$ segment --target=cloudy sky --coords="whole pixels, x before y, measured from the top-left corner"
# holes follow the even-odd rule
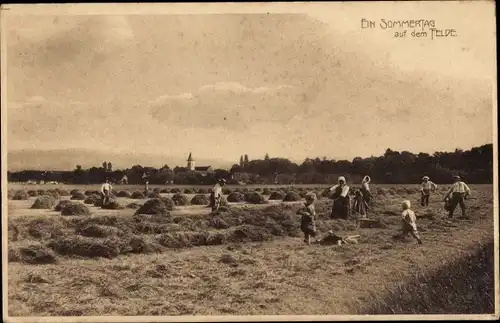
[[[189,153],[212,159],[237,160],[242,153],[258,159],[267,153],[300,161],[307,157],[349,158],[381,154],[386,149],[432,152],[470,147],[493,142],[492,113],[495,72],[494,7],[491,3],[339,3],[304,5],[293,4],[255,5],[201,5],[196,11],[189,5],[147,7],[131,15],[132,6],[105,12],[88,10],[80,16],[74,6],[69,13],[37,11],[33,16],[12,9],[5,22],[7,87],[8,150],[37,149],[86,148],[115,152],[156,153],[179,157]],[[455,28],[458,37],[436,39],[394,38],[393,33],[401,29],[380,29],[380,19],[434,19],[436,28]],[[375,29],[361,29],[360,18],[378,21]]]

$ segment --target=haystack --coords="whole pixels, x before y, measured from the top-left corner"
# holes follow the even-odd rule
[[[116,195],[118,197],[122,197],[129,198],[131,197],[131,193],[125,190],[121,190],[123,191],[119,191]]]
[[[60,218],[36,218],[27,223],[26,228],[29,235],[34,238],[38,240],[43,240],[56,238],[62,236],[64,232],[62,231],[66,228]]]
[[[12,249],[12,253],[17,253],[18,261],[24,262],[30,264],[52,264],[57,263],[57,259],[53,251],[39,244],[33,244],[26,247],[21,247],[18,249]],[[9,258],[11,258],[11,250],[9,250]]]
[[[197,193],[200,194],[207,194],[208,192],[208,190],[204,188],[199,188],[201,189],[198,189]]]
[[[37,197],[35,201],[31,207],[31,209],[51,209],[56,203],[56,199],[53,197],[49,195],[45,195]]]
[[[100,205],[102,209],[111,210],[120,210],[126,208],[117,202],[119,201],[114,200],[110,200],[107,204],[102,204],[102,200],[100,200]]]
[[[145,253],[143,254],[151,253],[155,253],[161,251],[161,246],[156,243],[149,241],[147,241],[144,237],[134,235],[130,237],[128,245],[130,249],[130,252],[135,253]]]
[[[30,190],[26,193],[31,197],[35,197],[39,195],[37,191],[35,190]]]
[[[45,190],[43,189],[38,189],[37,191],[38,195],[45,195]]]
[[[127,204],[126,208],[133,209],[137,209],[142,206],[140,205],[142,204],[139,204],[134,202],[132,203]]]
[[[57,189],[55,190],[59,195],[60,196],[69,196],[73,194],[70,194],[67,190],[61,189]]]
[[[78,235],[74,235],[70,236],[62,237],[49,242],[49,246],[56,252],[63,255],[71,255],[83,257],[96,258],[100,257],[107,258],[114,258],[118,256],[127,241],[115,237],[105,238],[86,237]]]
[[[89,215],[91,214],[89,209],[86,205],[79,203],[72,203],[63,207],[61,211],[61,215],[66,216],[82,216]]]
[[[142,214],[159,215],[168,216],[169,214],[168,209],[164,202],[160,199],[154,198],[156,199],[151,199],[145,202],[135,213],[136,215],[138,214]]]
[[[70,191],[70,195],[74,195],[76,193],[81,192],[77,189],[73,189]]]
[[[170,191],[170,189],[166,188],[162,189],[161,188],[160,193],[166,194],[164,193],[169,193]]]
[[[100,195],[101,192],[96,190],[86,190],[84,194],[88,196],[91,195],[95,194]]]
[[[152,191],[152,193],[151,191],[148,195],[148,198],[160,198],[161,196],[159,192]]]
[[[12,196],[12,200],[27,200],[29,196],[28,195],[24,190],[19,190],[15,192],[13,198]]]
[[[302,199],[300,195],[297,193],[293,191],[291,191],[287,193],[283,200],[284,202],[288,202],[299,201]]]
[[[190,202],[186,195],[179,193],[173,195],[172,200],[174,201],[175,205],[182,206],[184,206],[189,205],[189,201]]]
[[[166,206],[168,211],[174,210],[175,206],[175,204],[173,200],[171,198],[167,197],[161,197],[160,199]]]
[[[76,192],[76,193],[72,195],[70,199],[73,200],[82,200],[82,201],[86,199],[86,195],[88,194],[83,194],[80,192]],[[87,195],[91,195],[93,194],[89,194]]]
[[[286,194],[282,191],[281,190],[279,191],[275,191],[270,194],[269,199],[270,200],[283,200],[285,198]]]
[[[263,195],[271,195],[272,192],[271,191],[269,188],[264,188],[262,192]]]
[[[245,196],[241,193],[235,191],[235,192],[230,193],[227,197],[227,201],[233,203],[244,202],[245,200]]]
[[[193,189],[189,188],[185,188],[187,189],[184,189],[184,194],[193,194],[195,193]]]
[[[228,223],[221,218],[217,216],[213,217],[209,220],[209,225],[214,228],[219,229],[226,229],[230,227]]]
[[[113,236],[122,236],[123,232],[117,228],[113,226],[100,225],[96,224],[91,224],[82,228],[78,228],[75,232],[76,233],[83,236],[92,237],[99,237],[101,238]]]
[[[226,237],[226,241],[234,243],[255,242],[269,241],[272,237],[270,233],[267,229],[250,225],[244,225],[229,229],[228,233]]]
[[[209,204],[209,200],[207,196],[203,194],[197,194],[199,195],[195,195],[191,200],[191,204],[194,205],[207,205]]]
[[[172,188],[170,192],[170,193],[175,194],[183,192],[178,188]]]
[[[56,206],[54,210],[58,212],[60,212],[65,206],[76,202],[73,202],[69,200],[61,200]]]
[[[245,200],[247,203],[254,204],[263,204],[267,203],[266,199],[260,194],[257,192],[249,192],[245,194]]]
[[[134,199],[144,199],[145,197],[143,193],[139,191],[136,191],[132,193],[131,198]]]
[[[95,201],[101,200],[101,196],[93,194],[94,195],[87,196],[84,201],[85,204],[94,204],[97,202]]]

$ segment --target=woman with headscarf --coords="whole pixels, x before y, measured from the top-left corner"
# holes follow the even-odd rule
[[[363,177],[361,188],[361,192],[363,196],[363,200],[365,201],[367,209],[373,197],[373,196],[370,190],[369,184],[371,181],[371,179],[368,175]]]
[[[349,188],[346,184],[345,177],[341,176],[338,179],[338,184],[330,188],[330,192],[332,193],[333,205],[332,209],[331,218],[337,218],[348,219],[350,215],[351,208],[351,204],[349,192]]]

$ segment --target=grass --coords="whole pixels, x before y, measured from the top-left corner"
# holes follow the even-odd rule
[[[270,201],[266,204],[231,203],[214,217],[204,205],[176,206],[166,215],[134,215],[136,209],[104,210],[90,205],[91,216],[61,216],[59,211],[30,209],[36,196],[25,200],[9,200],[9,247],[13,250],[8,269],[9,297],[8,309],[11,316],[84,315],[259,315],[414,313],[466,314],[473,313],[473,304],[477,304],[476,312],[490,312],[493,264],[490,244],[493,238],[491,186],[472,186],[476,198],[467,202],[472,220],[446,219],[439,196],[433,196],[429,207],[423,208],[416,204],[419,197],[413,186],[406,186],[410,191],[387,187],[375,187],[376,202],[369,216],[380,220],[385,225],[375,229],[360,229],[351,221],[329,220],[330,200],[322,199],[316,203],[318,229],[323,233],[331,229],[340,234],[360,234],[359,243],[354,245],[333,246],[305,245],[299,231],[299,218],[295,213],[303,201],[293,202]],[[399,204],[404,197],[413,202],[424,244],[419,246],[412,240],[397,242],[391,238],[400,229]],[[48,256],[41,255],[43,264],[33,265],[37,261],[30,249],[43,249]],[[117,197],[120,204],[143,203],[148,200]],[[450,282],[443,273],[449,273],[454,281],[464,281],[462,285]],[[162,197],[172,197],[173,193],[162,193]],[[468,282],[476,282],[477,286],[470,288]],[[29,258],[23,261],[21,251]]]

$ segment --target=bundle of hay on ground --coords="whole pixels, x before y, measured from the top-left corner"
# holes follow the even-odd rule
[[[87,196],[84,201],[85,204],[94,204],[98,201],[101,200],[101,196],[93,194],[94,195]]]
[[[125,190],[123,190],[119,191],[116,195],[118,197],[130,198],[131,197],[131,193]]]
[[[62,200],[56,205],[55,210],[55,211],[59,212],[66,206],[70,204],[71,204],[75,203],[69,200]]]
[[[102,238],[112,236],[121,236],[123,235],[123,231],[113,226],[102,225],[94,224],[90,224],[80,228],[76,228],[75,233],[77,234],[88,237],[98,237]]]
[[[38,196],[38,192],[35,190],[30,190],[26,193],[31,197],[35,197]]]
[[[27,233],[32,237],[38,240],[42,240],[51,239],[62,236],[65,225],[63,221],[59,218],[36,218],[27,223],[25,227],[27,229]]]
[[[255,226],[251,225],[243,225],[228,229],[225,241],[233,243],[239,243],[258,242],[267,241],[272,239],[272,236],[269,231],[265,228]]]
[[[89,208],[85,205],[81,203],[72,203],[63,207],[61,211],[61,215],[66,216],[86,216],[91,214]]]
[[[27,200],[29,196],[28,195],[24,190],[19,190],[15,192],[12,198],[12,200]]]
[[[249,192],[245,194],[245,200],[247,203],[254,204],[263,204],[267,203],[266,199],[260,194],[257,192]]]
[[[228,188],[223,188],[222,192],[223,192],[224,195],[228,195],[232,193],[232,190]]]
[[[191,199],[191,204],[194,205],[208,205],[209,203],[209,199],[206,195],[200,194],[196,195]]]
[[[69,196],[73,194],[70,194],[67,190],[61,189],[57,188],[59,189],[55,189],[55,190],[59,195],[60,196]]]
[[[126,245],[127,241],[114,236],[107,238],[86,237],[78,235],[73,235],[71,236],[61,237],[50,242],[49,245],[54,251],[60,254],[71,256],[71,255],[83,257],[96,258],[100,257],[107,258],[114,258],[118,256],[122,249]]]
[[[175,194],[183,192],[178,188],[174,188],[172,189],[171,189],[170,193]]]
[[[208,190],[204,188],[199,188],[201,189],[198,189],[197,193],[200,194],[207,194],[208,192]]]
[[[139,191],[136,191],[132,193],[131,198],[134,199],[144,199],[145,197],[143,193]]]
[[[170,191],[170,189],[166,188],[164,188],[160,190],[160,193],[164,193],[163,194],[171,192]]]
[[[301,200],[302,199],[299,194],[299,193],[291,191],[287,193],[286,192],[285,199],[284,197],[283,202],[296,202]]]
[[[126,208],[133,209],[137,209],[143,204],[139,204],[137,203],[133,202],[128,204],[127,203]]]
[[[75,193],[80,192],[78,189],[72,189],[69,193],[70,195],[74,195]]]
[[[17,261],[24,262],[30,264],[52,264],[57,263],[57,259],[53,251],[39,244],[31,244],[26,247],[14,248],[9,248],[9,256],[8,254],[9,261]]]
[[[84,194],[88,196],[91,195],[96,194],[98,195],[102,192],[95,190],[86,190]]]
[[[166,206],[168,211],[174,210],[175,205],[174,201],[170,198],[166,197],[161,197],[160,199]]]
[[[246,201],[245,200],[245,196],[241,193],[236,191],[231,193],[227,196],[227,201],[233,203],[237,203]]]
[[[173,195],[172,200],[174,201],[175,205],[180,206],[184,206],[189,205],[189,200],[186,195],[178,193]]]
[[[38,195],[45,195],[45,190],[43,189],[38,189],[37,191]]]
[[[271,195],[272,192],[271,191],[269,188],[264,188],[262,192],[263,195]]]
[[[145,202],[144,205],[140,206],[135,213],[136,215],[143,214],[154,215],[158,215],[169,216],[170,214],[166,204],[160,199],[154,198],[156,199],[151,199]]]
[[[285,197],[286,196],[284,192],[282,191],[275,191],[271,193],[269,197],[269,200],[283,200]]]
[[[126,208],[120,204],[115,199],[111,199],[107,204],[103,204],[103,201],[101,200],[97,201],[96,203],[101,204],[99,205],[102,209],[109,210],[120,210]],[[97,204],[93,204],[95,205]]]
[[[185,188],[187,189],[184,189],[184,194],[193,194],[195,193],[193,189],[189,188]]]
[[[152,193],[151,191],[148,195],[148,198],[160,198],[161,196],[159,192],[152,191]]]
[[[51,209],[56,203],[56,199],[52,196],[48,195],[44,195],[42,196],[38,196],[35,201],[31,207],[31,209]]]
[[[86,194],[82,194],[81,192],[76,192],[78,193],[73,194],[70,199],[73,200],[85,200],[86,198]],[[89,194],[87,195],[91,195],[93,194]]]
[[[129,249],[128,251],[132,253],[155,253],[161,251],[161,246],[154,242],[148,241],[144,238],[140,236],[134,235],[130,237],[128,244]]]

